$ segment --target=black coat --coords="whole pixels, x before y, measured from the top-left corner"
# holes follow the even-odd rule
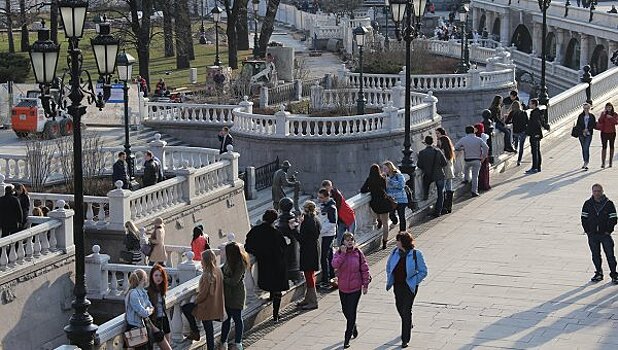
[[[361,193],[365,193],[369,192],[371,196],[371,199],[369,204],[372,210],[377,214],[381,214],[388,213],[393,210],[391,203],[391,201],[387,199],[386,186],[386,179],[382,178],[374,180],[367,178],[365,182],[361,188]]]
[[[19,200],[22,211],[22,224],[25,225],[27,218],[27,217],[30,212],[30,199],[28,195],[24,193],[21,194],[16,196]]]
[[[219,150],[220,154],[227,152],[227,146],[230,145],[234,145],[234,141],[232,136],[229,134],[224,138],[223,136],[219,135],[218,138],[220,142],[220,145]]]
[[[20,201],[16,197],[11,194],[6,194],[0,198],[0,226],[2,230],[2,238],[18,231],[23,221],[23,214]]]
[[[129,183],[130,183],[129,179],[127,163],[124,161],[120,159],[118,159],[113,165],[112,181],[115,185],[115,182],[119,180],[123,182],[123,184],[122,188],[127,189],[129,188]]]
[[[144,163],[144,167],[143,182],[144,187],[153,185],[159,182],[160,170],[159,165],[154,159],[150,159]]]
[[[527,135],[532,138],[541,139],[543,138],[543,133],[542,129],[549,130],[550,127],[545,119],[543,111],[537,108],[531,111],[530,116],[529,123],[528,121]]]
[[[244,247],[246,251],[256,257],[258,265],[258,286],[263,290],[273,292],[288,290],[289,286],[287,278],[287,269],[285,264],[284,253],[286,243],[282,234],[272,226],[267,223],[264,223],[252,228],[247,235]]]
[[[511,111],[507,119],[507,123],[513,123],[513,133],[517,134],[522,133],[527,131],[528,121],[528,116],[526,112],[521,110],[519,111]]]
[[[586,126],[585,124],[584,117],[584,113],[581,113],[578,117],[576,124],[576,127],[578,131],[580,137],[583,136],[583,132]],[[589,121],[587,127],[590,136],[594,135],[593,134],[594,129],[596,125],[596,119],[594,115],[590,113],[589,114]]]
[[[417,166],[423,171],[424,175],[424,181],[431,183],[432,182],[445,179],[445,174],[443,169],[447,164],[446,158],[442,152],[438,149],[432,146],[429,146],[419,152],[417,162]]]
[[[603,196],[600,202],[596,202],[593,197],[592,197],[585,202],[582,208],[581,221],[584,231],[589,234],[593,233],[604,234],[610,234],[613,232],[618,220],[615,206],[612,201]]]
[[[298,239],[299,233],[298,226],[294,229],[290,229],[288,222],[290,220],[284,216],[286,215],[280,215],[279,220],[276,225],[277,230],[279,230],[284,237],[288,238],[290,243],[285,245],[284,254],[285,265],[288,272],[288,279],[295,279],[296,277],[295,273],[300,270],[299,263],[299,244]]]
[[[321,225],[318,219],[314,216],[305,214],[304,220],[301,224],[300,229],[299,241],[300,245],[300,269],[303,271],[319,271],[319,240]]]

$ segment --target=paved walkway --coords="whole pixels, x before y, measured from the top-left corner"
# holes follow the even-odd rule
[[[411,345],[412,349],[533,349],[618,349],[618,287],[610,284],[608,278],[597,285],[588,282],[593,273],[586,237],[582,232],[579,220],[582,202],[590,196],[590,186],[596,182],[605,183],[608,196],[618,201],[618,189],[612,185],[618,178],[617,169],[600,169],[599,134],[593,139],[591,170],[587,172],[580,171],[581,159],[578,141],[567,136],[544,146],[543,173],[527,176],[523,174],[529,163],[500,175],[492,191],[459,204],[453,214],[415,228],[418,246],[425,254],[430,274],[421,286],[414,310],[414,327]],[[344,324],[337,293],[330,293],[320,300],[320,309],[295,316],[255,342],[248,340],[249,349],[336,349],[342,347]],[[385,254],[379,252],[379,261],[371,266],[373,281],[369,293],[361,299],[358,322],[360,335],[351,345],[357,349],[396,349],[400,344],[400,322],[394,306],[393,293],[385,291]]]

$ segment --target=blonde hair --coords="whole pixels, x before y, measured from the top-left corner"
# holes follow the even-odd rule
[[[128,279],[129,283],[129,289],[133,289],[139,286],[139,285],[142,281],[146,281],[148,277],[145,271],[141,269],[137,269],[130,274]]]
[[[385,161],[383,164],[384,166],[388,168],[391,173],[395,174],[400,172],[398,168],[390,161]]]
[[[41,217],[43,216],[43,212],[41,208],[39,207],[34,207],[32,211],[32,216],[37,216]]]
[[[303,205],[303,209],[305,214],[312,215],[316,215],[317,213],[316,205],[313,201],[307,200]]]
[[[137,227],[133,221],[130,220],[125,223],[125,228],[127,231],[127,232],[132,234],[136,237],[139,238],[140,236],[140,231]]]
[[[516,100],[512,102],[510,109],[512,111],[521,111],[521,103],[518,101]]]
[[[214,275],[214,271],[216,267],[216,256],[213,250],[212,249],[208,249],[203,252],[202,253],[201,257],[201,261],[203,268],[203,273],[211,280]]]

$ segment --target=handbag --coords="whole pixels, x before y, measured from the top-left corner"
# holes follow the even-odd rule
[[[142,244],[140,248],[141,251],[145,256],[149,257],[151,254],[153,249],[153,245],[151,244]]]
[[[123,332],[123,336],[125,343],[128,347],[137,347],[145,345],[149,343],[148,327],[144,326],[140,326],[142,327],[137,327]],[[128,304],[128,300],[131,296],[130,292],[127,297],[127,301],[125,301],[125,304]],[[125,312],[125,324],[127,321],[127,317]]]
[[[407,185],[404,186],[404,191],[405,191],[408,203],[407,204],[408,208],[413,210],[414,209],[413,196],[412,192],[409,186]]]
[[[152,339],[153,344],[154,343],[158,343],[162,341],[165,337],[165,336],[164,332],[153,324],[150,318],[146,318],[147,328],[150,329],[150,333],[149,339]]]
[[[577,126],[577,121],[572,128],[571,131],[571,136],[575,138],[578,138],[580,135],[580,131],[578,127]]]

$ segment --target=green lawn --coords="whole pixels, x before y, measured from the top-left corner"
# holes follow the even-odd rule
[[[158,38],[151,43],[150,54],[150,69],[151,89],[159,78],[164,78],[169,88],[175,88],[183,86],[189,87],[189,69],[176,70],[176,61],[175,57],[164,57],[163,38]],[[191,68],[198,68],[198,82],[201,86],[206,78],[206,67],[213,64],[215,55],[215,45],[199,45],[199,35],[195,34],[194,38],[195,60],[191,61]],[[89,70],[95,79],[98,75],[89,38],[96,36],[94,30],[88,30],[79,44],[84,56],[84,68]],[[59,31],[59,42],[61,46],[57,75],[62,76],[62,69],[67,67],[66,59],[68,44],[64,36],[64,32]],[[6,31],[0,34],[0,52],[8,52],[8,41]],[[227,46],[220,45],[220,60],[225,66],[227,63]],[[14,35],[15,49],[19,50],[20,46],[21,32],[15,30]],[[251,51],[239,51],[239,63],[243,58],[251,55]],[[30,32],[30,44],[37,40],[37,32]],[[137,59],[137,55],[133,47],[126,50]],[[195,23],[193,33],[199,33],[199,23]],[[26,82],[34,82],[33,72],[31,72]],[[137,76],[139,69],[136,62],[133,71],[135,76]],[[29,53],[21,53],[27,57]],[[220,35],[220,40],[225,37]],[[206,25],[207,28],[214,25]],[[167,76],[166,72],[171,72]]]

